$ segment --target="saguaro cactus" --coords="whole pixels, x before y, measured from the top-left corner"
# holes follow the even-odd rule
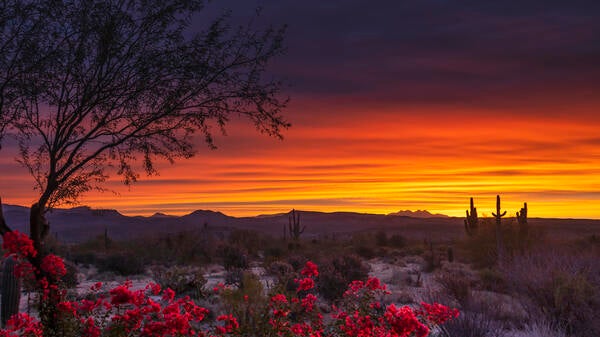
[[[294,241],[298,241],[300,237],[300,236],[304,231],[306,228],[306,226],[301,226],[300,221],[300,213],[297,213],[294,208],[290,213],[289,218],[289,229],[290,237],[294,239]]]
[[[519,240],[520,250],[524,250],[529,243],[529,233],[528,220],[527,215],[528,217],[528,212],[527,203],[524,203],[524,207],[520,211],[516,213],[516,217],[519,227]]]
[[[0,309],[0,319],[3,327],[4,327],[9,318],[18,313],[21,293],[21,279],[15,276],[15,271],[16,261],[11,257],[9,257],[4,260],[2,271]]]
[[[470,199],[470,214],[468,209],[467,211],[466,209],[466,218],[464,222],[465,224],[465,228],[467,235],[472,236],[476,235],[478,228],[478,219],[477,210],[474,206],[474,201],[472,197]]]
[[[501,219],[505,216],[507,212],[506,211],[502,212],[501,211],[501,204],[500,197],[501,196],[497,195],[496,208],[496,213],[492,213],[496,220],[496,236],[497,252],[498,262],[501,262],[503,258],[503,253],[502,234]]]
[[[524,203],[524,207],[519,210],[521,211],[516,213],[516,217],[519,225],[522,226],[527,226],[527,220],[528,222],[527,216],[528,212],[527,203]]]

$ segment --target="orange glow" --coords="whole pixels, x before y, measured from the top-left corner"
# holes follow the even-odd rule
[[[149,215],[157,211],[173,214],[185,214],[197,209],[211,209],[238,216],[285,212],[293,208],[305,210],[389,213],[404,209],[426,209],[434,213],[463,216],[470,196],[474,196],[480,213],[491,214],[496,193],[502,195],[504,208],[513,214],[527,201],[532,217],[600,218],[600,117],[594,117],[594,107],[549,107],[522,115],[515,110],[441,107],[384,107],[346,104],[342,106],[302,100],[290,108],[288,115],[294,126],[287,132],[282,142],[258,134],[246,123],[234,122],[228,130],[229,137],[217,137],[218,151],[201,148],[196,158],[171,165],[163,164],[160,177],[144,177],[130,189],[123,187],[116,176],[107,185],[119,195],[91,193],[81,203],[100,208],[114,208],[128,215]],[[28,205],[37,196],[30,188],[32,180],[5,153],[0,163],[4,167],[0,190],[5,203]]]

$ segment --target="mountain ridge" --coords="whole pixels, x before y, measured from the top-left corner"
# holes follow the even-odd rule
[[[243,217],[230,216],[218,211],[199,210],[180,216],[157,213],[151,216],[130,216],[122,214],[116,210],[106,209],[95,209],[88,207],[77,207],[68,209],[56,209],[46,215],[50,225],[51,234],[61,242],[70,243],[80,243],[103,234],[107,231],[111,239],[120,240],[140,239],[145,237],[175,233],[206,230],[218,232],[220,237],[225,237],[231,231],[237,229],[258,231],[269,235],[275,239],[280,238],[289,221],[289,213]],[[306,225],[305,238],[338,237],[361,232],[384,231],[388,233],[397,233],[421,240],[436,238],[443,240],[456,240],[464,237],[464,218],[432,214],[427,211],[403,211],[387,214],[376,214],[352,212],[323,212],[295,210],[301,217],[302,224]],[[582,219],[556,219],[530,218],[530,225],[542,225],[546,229],[563,236],[570,236],[574,233],[596,233],[600,231],[600,220]],[[29,207],[3,204],[2,208],[6,222],[12,229],[28,233]]]

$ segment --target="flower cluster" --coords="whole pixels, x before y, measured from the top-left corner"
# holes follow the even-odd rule
[[[58,278],[56,279],[63,277],[67,272],[63,259],[53,254],[49,254],[42,259],[41,265],[41,269],[45,272],[51,277]]]
[[[304,278],[295,280],[298,285],[297,291],[295,295],[289,297],[283,294],[277,294],[271,298],[269,305],[271,310],[269,320],[272,330],[276,335],[283,336],[314,337],[318,337],[325,336],[324,331],[323,314],[316,308],[317,297],[311,292],[315,287],[314,277],[318,276],[318,268],[313,262],[308,261],[301,272]]]
[[[423,309],[419,310],[419,315],[426,318],[426,319],[434,324],[439,325],[443,324],[449,320],[458,317],[459,313],[458,309],[453,309],[438,303],[429,304],[424,302],[420,304]]]
[[[407,306],[397,307],[392,304],[384,308],[379,298],[388,293],[385,286],[376,278],[351,283],[339,308],[335,307],[331,318],[325,319],[320,309],[315,291],[315,279],[319,274],[317,265],[308,261],[301,272],[302,278],[296,280],[298,285],[297,291],[289,295],[278,293],[269,298],[264,315],[260,315],[261,322],[243,320],[244,326],[231,314],[218,315],[214,323],[210,324],[204,321],[209,311],[195,304],[189,297],[177,298],[173,290],[151,283],[143,289],[133,290],[129,281],[103,293],[101,283],[96,283],[91,287],[89,296],[79,301],[65,301],[65,292],[58,289],[55,282],[66,273],[63,260],[55,255],[47,255],[42,260],[40,270],[47,276],[37,278],[42,290],[42,300],[56,303],[52,318],[58,322],[68,322],[72,336],[98,337],[108,335],[120,335],[146,337],[179,336],[199,336],[210,337],[243,336],[246,331],[261,333],[266,336],[311,337],[360,337],[375,336],[398,337],[426,337],[433,326],[441,324],[457,316],[459,312],[437,303],[429,304],[424,303],[416,310]],[[0,337],[42,337],[45,326],[27,314],[18,314],[11,318],[4,329],[0,331]],[[16,257],[36,256],[29,239],[18,232],[5,237],[3,247]],[[224,286],[218,285],[214,290],[223,295]],[[250,305],[249,297],[244,295],[244,305]],[[259,326],[266,330],[254,331]],[[32,270],[37,276],[40,271]]]
[[[344,336],[353,337],[379,336],[394,337],[424,337],[429,335],[431,327],[441,324],[450,319],[458,316],[458,311],[437,303],[430,305],[422,302],[421,309],[415,310],[408,306],[396,307],[393,303],[384,308],[379,299],[384,295],[389,293],[384,285],[376,278],[369,278],[366,282],[360,281],[353,281],[344,295],[343,307],[338,309],[334,316],[338,330],[342,332]]]
[[[59,289],[57,283],[67,272],[63,259],[53,254],[49,254],[43,257],[38,270],[31,264],[30,259],[37,256],[37,252],[34,247],[33,241],[26,235],[17,231],[4,233],[2,246],[5,252],[4,256],[14,258],[17,262],[14,273],[17,277],[25,279],[27,278],[34,279],[44,300],[50,297],[55,300],[63,296],[64,292]]]
[[[12,256],[17,258],[21,258],[35,257],[37,253],[34,247],[33,241],[26,235],[17,231],[12,231],[4,234],[2,247],[5,252],[4,257]]]
[[[0,330],[0,337],[43,337],[43,334],[41,324],[32,317],[24,313],[20,313],[8,319],[5,329]]]
[[[173,291],[169,289],[161,290],[157,284],[148,284],[145,289],[131,290],[131,283],[127,282],[110,290],[108,297],[97,296],[95,300],[83,300],[79,302],[64,301],[59,303],[58,307],[62,314],[74,322],[82,336],[98,337],[102,335],[103,328],[121,332],[125,335],[154,337],[165,336],[190,336],[196,333],[194,323],[201,322],[207,314],[208,310],[198,306],[188,298],[175,299]],[[101,285],[95,284],[90,291],[95,292],[101,289]],[[157,296],[161,299],[152,299]]]

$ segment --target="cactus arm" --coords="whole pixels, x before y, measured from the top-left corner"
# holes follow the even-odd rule
[[[3,328],[6,323],[12,316],[17,314],[19,310],[21,291],[21,279],[15,276],[15,270],[16,262],[12,257],[8,257],[4,262],[2,269],[2,284],[0,304],[0,317]]]
[[[465,223],[465,227],[466,233],[470,236],[472,236],[476,233],[478,224],[478,220],[477,211],[474,205],[474,201],[473,198],[470,198],[470,213],[468,209],[467,211],[466,209],[466,218],[464,222]]]

